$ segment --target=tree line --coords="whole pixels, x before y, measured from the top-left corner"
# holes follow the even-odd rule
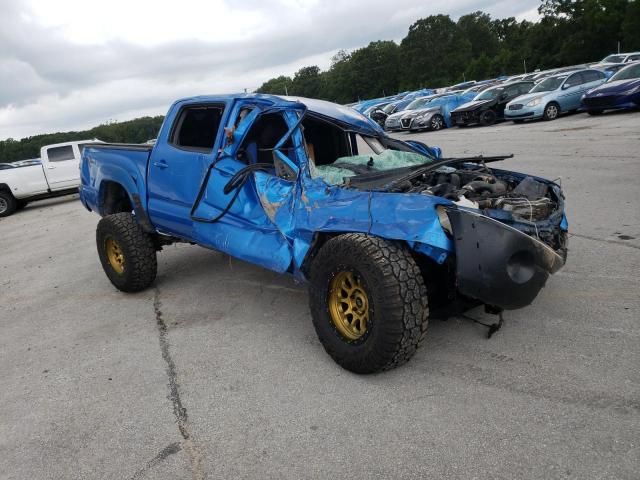
[[[640,50],[640,0],[542,0],[538,10],[542,18],[538,22],[518,21],[514,18],[496,19],[480,11],[465,15],[454,21],[447,15],[432,15],[416,21],[398,45],[395,41],[379,40],[352,52],[341,51],[332,58],[330,68],[324,72],[317,66],[307,66],[297,71],[293,77],[279,76],[267,81],[256,91],[262,93],[285,94],[324,99],[340,103],[348,103],[362,99],[375,98],[424,87],[437,88],[469,80],[480,80],[530,71],[597,61],[614,52]]]
[[[2,163],[39,157],[41,146],[72,141],[90,139],[97,139],[108,142],[121,143],[142,143],[156,137],[164,118],[162,115],[154,117],[141,117],[130,121],[106,123],[85,131],[72,131],[38,135],[24,138],[20,140],[8,139],[0,142],[0,159]]]

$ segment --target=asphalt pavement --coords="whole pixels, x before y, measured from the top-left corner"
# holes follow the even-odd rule
[[[640,469],[640,113],[610,113],[597,118],[579,114],[549,122],[397,135],[441,146],[446,156],[474,154],[516,154],[500,166],[561,181],[566,194],[571,236],[568,264],[554,276],[531,306],[505,314],[505,327],[488,341],[485,328],[461,317],[431,322],[426,343],[406,366],[379,375],[357,376],[341,369],[324,352],[311,325],[306,289],[291,279],[193,245],[172,245],[159,254],[159,274],[154,289],[128,296],[115,290],[102,272],[94,245],[97,216],[84,210],[76,196],[34,203],[0,223],[0,479],[264,479],[341,478],[364,479],[638,479]],[[491,321],[481,310],[469,312],[472,317]]]

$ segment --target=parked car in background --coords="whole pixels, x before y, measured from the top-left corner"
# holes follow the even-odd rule
[[[87,140],[49,145],[42,147],[40,159],[36,159],[14,162],[10,168],[3,167],[0,171],[0,217],[7,217],[25,206],[32,201],[75,193],[80,183],[79,163],[85,144],[99,142],[96,140]]]
[[[582,97],[586,91],[596,87],[605,82],[606,76],[602,71],[591,69],[585,69],[578,72],[558,74],[545,79],[534,87],[529,93],[508,103],[505,112],[505,119],[517,122],[533,119],[555,120],[560,114],[576,110],[580,107]]]
[[[630,64],[628,63],[609,63],[607,64],[600,64],[590,67],[601,71],[609,78],[612,77],[616,73]]]
[[[631,62],[640,61],[640,52],[630,52],[628,53],[624,53],[612,54],[606,57],[599,62],[599,64],[612,63],[627,63]]]
[[[475,83],[478,83],[474,80],[475,81],[468,81],[453,85],[445,88],[443,93],[457,91],[462,91],[467,89],[477,84]]]
[[[399,131],[403,129],[403,128],[400,122],[401,119],[407,112],[423,108],[432,100],[442,94],[437,95],[433,95],[425,97],[418,98],[414,100],[407,105],[404,110],[398,111],[388,116],[385,121],[384,129],[388,131]]]
[[[499,85],[485,90],[476,96],[473,100],[458,107],[451,112],[451,120],[454,125],[461,126],[467,126],[475,124],[479,124],[484,126],[493,124],[498,120],[503,119],[505,107],[509,101],[528,92],[534,85],[533,81],[522,81]]]
[[[613,76],[605,83],[597,87],[586,92],[582,99],[582,105],[590,115],[595,115],[601,114],[604,110],[613,109],[640,108],[640,62],[629,64]]]
[[[422,130],[435,131],[452,126],[451,111],[460,105],[472,100],[476,95],[474,92],[468,93],[453,92],[451,93],[438,96],[432,99],[421,108],[415,109],[407,112],[401,117],[400,122],[402,130],[406,130],[414,132]]]

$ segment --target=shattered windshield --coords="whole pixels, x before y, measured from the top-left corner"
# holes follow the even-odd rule
[[[542,81],[531,90],[530,93],[546,92],[553,91],[559,88],[567,77],[568,76],[561,76],[559,77],[551,77],[546,79]]]
[[[631,79],[640,78],[640,63],[638,63],[625,68],[620,71],[610,78],[609,82],[612,82],[622,80],[627,80]]]
[[[381,172],[395,169],[420,165],[431,162],[429,158],[413,152],[394,150],[387,148],[376,138],[357,135],[358,155],[338,157],[333,163],[324,165],[315,165],[310,162],[311,178],[320,178],[330,185],[339,185],[344,183],[347,178],[368,173]]]

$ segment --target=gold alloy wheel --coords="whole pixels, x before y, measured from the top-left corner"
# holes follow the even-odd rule
[[[121,274],[124,272],[124,268],[125,264],[124,255],[121,248],[117,242],[112,238],[108,238],[105,242],[105,248],[108,260],[111,266],[116,273]]]
[[[350,271],[341,271],[334,276],[330,283],[330,287],[328,297],[328,308],[333,323],[340,334],[348,340],[358,340],[366,333],[369,316],[369,303],[368,296],[362,284],[359,276]]]

